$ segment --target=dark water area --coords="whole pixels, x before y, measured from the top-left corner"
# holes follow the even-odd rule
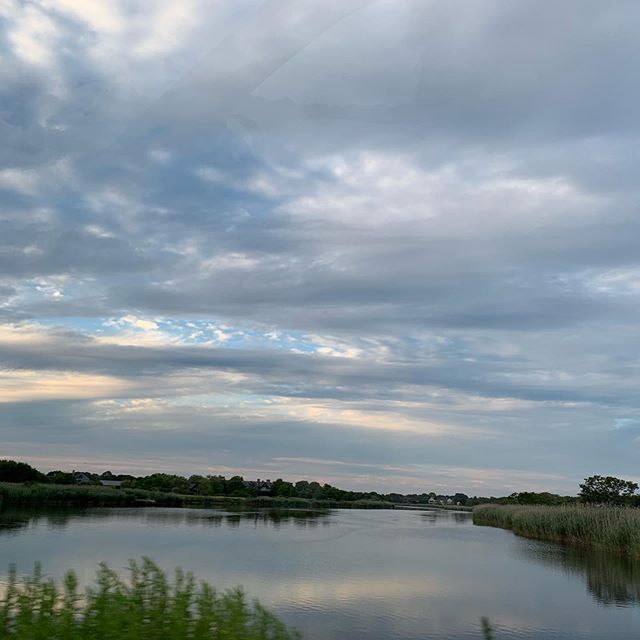
[[[518,538],[508,531],[474,526],[468,513],[437,511],[302,510],[233,512],[213,510],[144,508],[74,511],[0,511],[0,583],[11,564],[16,564],[20,573],[30,573],[37,559],[47,574],[59,579],[68,568],[74,568],[83,583],[91,582],[97,563],[103,560],[124,573],[128,559],[149,556],[167,571],[180,566],[222,588],[243,585],[248,594],[261,600],[289,624],[297,627],[308,640],[480,639],[480,616],[489,616],[496,630],[496,639],[566,640],[570,639],[627,640],[640,637],[640,564],[614,555],[580,550]]]

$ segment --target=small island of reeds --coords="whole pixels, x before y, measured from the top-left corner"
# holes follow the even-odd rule
[[[473,509],[473,521],[475,525],[491,526],[509,529],[519,535],[536,539],[605,548],[615,552],[631,556],[640,557],[640,509],[621,506],[602,506],[580,505],[552,506],[518,505],[481,505]]]

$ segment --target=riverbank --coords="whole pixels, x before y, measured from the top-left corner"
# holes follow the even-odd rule
[[[518,535],[541,540],[597,547],[640,558],[640,509],[619,507],[570,506],[481,505],[473,509],[473,523],[482,526],[492,526],[511,530]]]
[[[98,486],[58,485],[35,483],[20,484],[14,483],[0,483],[0,508],[25,506],[34,507],[127,507],[146,506],[208,508],[218,507],[253,508],[294,508],[315,509],[340,508],[393,509],[396,505],[387,502],[367,500],[353,501],[334,501],[263,496],[255,498],[228,496],[211,496],[171,493],[138,489],[120,489]]]

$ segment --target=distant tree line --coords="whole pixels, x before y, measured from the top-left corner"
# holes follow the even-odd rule
[[[596,505],[621,506],[629,506],[640,507],[640,495],[635,494],[638,488],[638,483],[611,476],[594,475],[586,478],[579,486],[580,490],[578,496],[562,496],[545,492],[540,493],[530,492],[515,493],[506,498],[497,499],[496,502],[516,504],[562,505],[578,503]]]
[[[123,489],[141,489],[171,493],[213,496],[254,497],[261,495],[274,497],[299,498],[336,502],[365,501],[382,501],[398,504],[445,504],[449,499],[450,503],[465,505],[471,498],[465,494],[440,495],[433,492],[418,494],[383,493],[345,490],[314,481],[301,480],[296,482],[291,482],[281,479],[261,482],[247,481],[240,475],[228,477],[220,475],[192,475],[187,477],[174,474],[156,473],[139,477],[127,474],[115,474],[109,471],[99,474],[88,472],[76,473],[57,470],[44,474],[26,463],[9,460],[0,460],[0,481],[9,482],[33,482],[66,485],[78,484],[80,476],[83,484],[100,485],[103,480],[121,481]]]
[[[490,500],[487,502],[494,502],[500,504],[540,505],[552,506],[578,503],[580,499],[576,496],[563,496],[547,492],[528,492],[523,492],[513,493],[506,497]]]
[[[578,496],[562,496],[546,492],[526,492],[514,493],[504,498],[481,498],[481,502],[475,504],[486,503],[533,505],[546,505],[550,506],[582,503],[583,504],[617,506],[627,506],[640,507],[640,495],[635,494],[639,487],[637,483],[611,476],[594,475],[586,478],[579,486],[580,490]]]
[[[280,479],[273,481],[247,481],[241,476],[237,475],[227,478],[221,475],[193,475],[186,477],[174,474],[158,473],[138,477],[126,474],[113,474],[110,470],[100,474],[85,472],[79,474],[57,470],[44,474],[27,463],[10,460],[0,460],[0,481],[18,483],[32,482],[68,485],[76,484],[80,475],[84,483],[99,485],[104,481],[121,481],[124,488],[170,493],[209,496],[255,497],[261,495],[267,495],[273,497],[298,498],[336,502],[365,501],[382,501],[400,505],[450,504],[468,506],[491,503],[504,504],[559,505],[577,503],[640,506],[640,496],[636,494],[638,487],[636,483],[609,476],[590,476],[581,484],[579,496],[563,496],[546,492],[521,492],[502,497],[470,496],[463,493],[444,495],[433,493],[410,494],[349,491],[313,481],[302,480],[294,483]]]

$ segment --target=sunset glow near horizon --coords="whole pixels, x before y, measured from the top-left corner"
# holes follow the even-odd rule
[[[347,489],[487,495],[532,489],[575,494],[582,478],[598,472],[638,480],[640,355],[637,68],[639,4],[568,0],[562,3],[471,1],[214,2],[0,0],[0,105],[0,456],[26,460],[42,470],[77,468],[143,474],[155,471],[316,480]]]

